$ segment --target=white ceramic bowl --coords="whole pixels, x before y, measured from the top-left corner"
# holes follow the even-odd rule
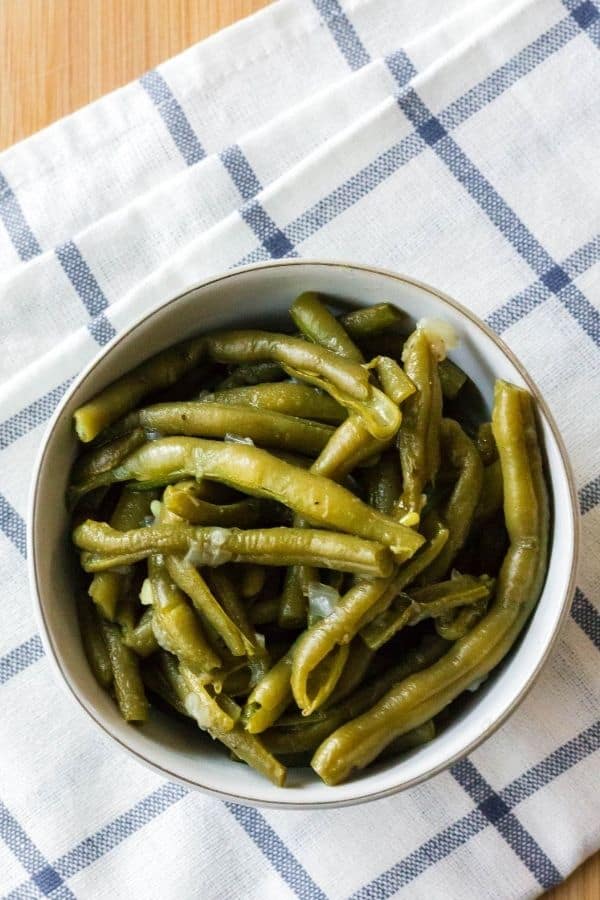
[[[332,262],[288,261],[235,270],[194,287],[144,317],[104,348],[71,387],[50,423],[34,472],[29,514],[28,553],[31,582],[40,630],[49,659],[72,697],[104,733],[139,760],[170,779],[242,803],[302,808],[346,805],[389,795],[431,777],[473,749],[507,718],[528,691],[546,659],[569,606],[574,584],[578,531],[577,505],[571,473],[560,436],[533,382],[509,350],[479,320],[453,300],[427,286],[390,272]],[[347,783],[332,788],[323,784],[311,770],[291,770],[287,789],[274,787],[248,767],[234,763],[206,737],[155,712],[143,729],[125,724],[111,699],[96,683],[84,657],[74,606],[73,552],[69,544],[69,523],[64,497],[76,443],[71,423],[74,410],[111,382],[152,354],[204,330],[278,321],[301,290],[313,289],[360,305],[388,300],[415,317],[432,316],[449,320],[462,339],[453,356],[481,389],[487,404],[491,404],[494,379],[502,378],[528,387],[536,397],[545,449],[553,506],[561,512],[554,520],[548,575],[540,602],[518,645],[455,719],[435,740],[400,759],[380,762]]]

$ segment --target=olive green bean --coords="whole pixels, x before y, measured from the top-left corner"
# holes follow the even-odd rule
[[[415,386],[408,376],[397,362],[390,357],[382,356],[376,358],[376,370],[382,387],[385,394],[395,403],[399,405],[401,404],[416,391]]]
[[[119,436],[110,441],[92,449],[79,457],[74,464],[71,473],[71,479],[75,482],[84,482],[111,470],[115,467],[131,453],[147,441],[144,429],[140,427]]]
[[[483,465],[475,446],[453,419],[442,419],[440,434],[444,457],[450,466],[461,472],[441,513],[441,519],[448,529],[449,537],[443,549],[422,576],[423,583],[430,583],[441,578],[448,572],[453,561],[467,539],[481,493],[483,481]],[[425,531],[432,527],[431,519],[436,523],[438,514],[434,510],[424,527]]]
[[[395,451],[391,450],[382,454],[378,463],[374,466],[366,469],[363,476],[367,491],[367,500],[370,506],[387,515],[391,514],[402,490],[402,479],[398,459],[398,455]]]
[[[423,493],[427,485],[434,483],[440,461],[439,433],[441,421],[442,399],[437,360],[423,329],[417,329],[406,341],[402,357],[406,374],[416,388],[416,392],[406,400],[403,406],[403,418],[398,433],[397,441],[403,478],[403,491],[398,504],[398,513],[410,512],[420,516],[423,503]]]
[[[263,501],[259,501],[253,498],[248,498],[229,504],[214,504],[195,496],[195,482],[180,482],[167,486],[163,495],[163,499],[166,509],[192,524],[201,525],[218,525],[224,527],[233,527],[249,528],[262,524],[266,524],[272,509]]]
[[[296,326],[307,338],[315,343],[325,347],[340,357],[363,363],[364,359],[361,352],[354,343],[342,324],[331,314],[322,301],[319,294],[309,291],[302,294],[296,299],[290,308],[290,315]]]
[[[263,732],[273,724],[285,710],[292,700],[292,692],[290,683],[293,649],[293,644],[289,651],[265,673],[263,677],[254,687],[247,699],[242,715],[244,726],[249,733],[256,734]]]
[[[371,649],[375,651],[388,641],[402,628],[408,625],[415,625],[426,618],[436,618],[460,607],[466,606],[489,597],[492,585],[490,580],[485,576],[479,579],[468,575],[463,575],[419,589],[410,590],[410,594],[402,592],[396,596],[386,611],[378,616],[363,632],[363,638]]]
[[[238,406],[247,406],[311,420],[321,421],[331,424],[339,424],[346,416],[346,411],[325,392],[299,382],[286,381],[277,383],[261,383],[251,386],[245,386],[217,391],[203,398],[203,403],[213,402]]]
[[[495,599],[490,610],[474,628],[454,644],[449,652],[428,669],[401,682],[380,699],[370,710],[333,732],[319,747],[312,760],[312,766],[327,784],[335,784],[345,779],[355,769],[364,767],[398,736],[431,719],[471,684],[488,674],[509,651],[535,606],[543,583],[546,566],[549,524],[548,502],[531,398],[526,392],[499,380],[496,385],[493,418],[494,434],[500,456],[504,485],[504,509],[510,544],[498,580]]]
[[[466,382],[467,377],[463,370],[448,358],[444,358],[439,364],[438,369],[442,392],[444,397],[451,400],[455,399]]]
[[[185,373],[191,370],[201,359],[205,351],[205,338],[199,337],[179,344],[151,358],[107,387],[91,401],[78,409],[74,415],[75,429],[80,440],[85,443],[94,439],[100,432],[133,408],[146,396],[153,391],[165,388],[173,384]]]
[[[124,644],[133,650],[139,656],[145,658],[151,655],[158,650],[158,646],[152,625],[152,609],[149,608],[144,611],[140,620],[134,628],[127,629],[123,629],[122,639]]]
[[[287,376],[279,364],[275,362],[263,362],[254,364],[245,364],[237,366],[231,371],[229,375],[220,382],[218,386],[218,391],[226,391],[240,387],[249,386],[265,383],[275,383],[281,381]]]
[[[465,636],[483,617],[487,611],[488,599],[484,598],[476,602],[470,606],[459,609],[447,615],[439,616],[435,621],[435,625],[437,633],[446,640],[455,641]]]
[[[118,706],[124,720],[134,722],[142,722],[147,719],[148,711],[148,705],[142,681],[137,657],[133,651],[123,643],[119,626],[103,621],[102,629],[111,664],[113,675],[113,685]]]
[[[386,759],[390,757],[396,757],[400,754],[428,743],[434,739],[436,735],[436,730],[434,720],[429,720],[421,725],[395,738],[385,749],[380,756],[381,759]]]
[[[502,509],[503,499],[503,488],[502,475],[500,461],[496,460],[483,469],[483,475],[482,486],[479,500],[474,513],[474,520],[479,523],[487,521],[500,510]]]
[[[260,597],[252,606],[249,613],[250,621],[254,624],[266,624],[278,621],[280,606],[280,601],[279,597],[275,595]]]
[[[177,524],[152,526],[123,533],[115,530],[105,523],[87,520],[74,530],[73,539],[76,546],[85,551],[80,558],[85,571],[99,572],[119,566],[131,564],[156,553],[177,554],[189,552],[196,565],[215,566],[228,562],[256,562],[262,565],[312,565],[376,577],[384,577],[392,571],[393,559],[389,551],[383,545],[345,534],[313,529],[278,528],[238,530]]]
[[[194,438],[167,438],[150,443],[139,449],[110,474],[114,482],[127,480],[150,481],[158,477],[181,478],[193,476],[218,480],[252,495],[278,500],[315,525],[321,524],[368,539],[375,540],[390,548],[398,560],[408,558],[423,544],[424,538],[417,533],[370,508],[342,486],[335,484],[329,479],[284,462],[266,451],[244,445],[223,443]]]
[[[406,320],[406,315],[389,303],[382,303],[371,306],[354,310],[340,316],[339,320],[350,336],[355,339],[361,339],[386,332],[404,324]]]
[[[97,610],[87,597],[82,597],[78,599],[77,608],[81,635],[85,653],[93,673],[98,683],[105,688],[109,687],[113,679],[112,667],[101,625],[100,617]]]
[[[149,514],[152,501],[156,495],[150,492],[142,494],[132,491],[129,486],[124,486],[121,491],[116,506],[110,519],[111,526],[120,531],[126,531],[130,529],[139,527]],[[126,584],[126,577],[121,573],[107,571],[96,574],[92,580],[88,589],[89,593],[103,617],[111,621],[115,620],[118,603],[124,592]]]
[[[207,642],[195,613],[188,604],[184,594],[171,580],[164,563],[158,556],[151,556],[148,565],[148,582],[153,612],[152,623],[154,633],[158,643],[162,648],[175,655],[192,669],[200,674],[220,668],[221,660]]]
[[[417,648],[406,652],[401,661],[388,668],[366,683],[356,691],[332,704],[307,716],[297,714],[282,716],[264,735],[264,742],[270,750],[277,754],[314,751],[329,735],[342,725],[371,708],[391,688],[409,675],[425,668],[439,659],[448,647],[447,642],[430,634]]]
[[[333,433],[333,426],[272,411],[224,404],[189,401],[156,405],[132,412],[110,429],[115,433],[126,433],[142,427],[163,436],[171,435],[216,438],[225,438],[230,434],[242,436],[262,446],[293,450],[309,455],[317,455],[323,448]]]

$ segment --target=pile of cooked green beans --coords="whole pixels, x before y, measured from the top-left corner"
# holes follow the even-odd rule
[[[150,704],[191,721],[227,747],[231,754],[282,786],[288,766],[310,765],[328,785],[335,785],[382,756],[401,753],[431,740],[451,714],[509,651],[537,602],[545,576],[549,526],[548,500],[532,398],[528,392],[499,380],[490,423],[483,418],[475,385],[446,357],[455,337],[447,324],[423,320],[410,332],[405,315],[387,303],[342,313],[313,292],[300,295],[290,308],[294,334],[257,330],[227,330],[199,336],[162,352],[108,387],[74,413],[75,430],[85,448],[73,466],[69,495],[73,516],[73,539],[83,570],[78,605],[83,643],[96,680],[113,695],[125,720],[138,724],[147,718]]]

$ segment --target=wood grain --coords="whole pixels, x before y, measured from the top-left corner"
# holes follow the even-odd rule
[[[270,0],[0,0],[0,148],[6,147],[104,94],[134,79],[150,68],[221,28],[267,5]],[[563,884],[547,895],[548,900],[600,900],[600,853],[586,863]]]

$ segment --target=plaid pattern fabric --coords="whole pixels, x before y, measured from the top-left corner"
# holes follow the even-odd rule
[[[0,891],[9,898],[336,898],[439,897],[467,899],[534,897],[558,882],[599,845],[598,745],[600,461],[597,453],[600,371],[600,5],[596,0],[445,0],[280,0],[265,11],[189,50],[140,79],[0,155],[0,569],[2,576],[0,647]],[[557,419],[574,463],[583,520],[582,564],[570,620],[541,678],[519,710],[495,736],[449,771],[402,795],[353,809],[299,813],[256,810],[205,798],[159,779],[106,744],[63,695],[52,678],[30,612],[25,567],[25,511],[29,469],[49,416],[77,372],[119,329],[194,281],[241,263],[295,256],[353,259],[407,272],[456,296],[500,332],[532,373]]]

